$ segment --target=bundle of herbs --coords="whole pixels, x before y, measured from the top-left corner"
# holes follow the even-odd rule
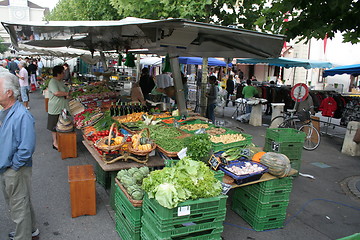
[[[197,134],[190,137],[186,146],[187,150],[186,155],[192,159],[194,160],[201,161],[207,163],[212,153],[212,142],[211,142],[208,134]]]

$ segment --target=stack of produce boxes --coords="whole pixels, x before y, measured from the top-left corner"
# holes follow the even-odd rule
[[[265,142],[264,151],[269,152],[276,152],[281,153],[285,155],[289,158],[292,168],[299,171],[301,166],[301,159],[304,141],[306,133],[290,128],[268,128],[266,133],[266,137]]]
[[[137,206],[133,206],[133,205],[125,194],[120,188],[118,180],[115,186],[115,220],[116,224],[115,228],[121,239],[132,240],[137,240],[141,239],[140,235],[141,223],[142,209],[141,204],[137,204]]]
[[[253,227],[254,230],[259,231],[283,227],[284,222],[286,215],[286,210],[289,202],[289,198],[292,187],[292,178],[289,177],[285,178],[272,180],[251,185],[235,189],[232,201],[232,210],[238,214]]]
[[[221,239],[221,234],[223,231],[223,221],[225,220],[226,210],[226,205],[227,195],[221,195],[216,197],[193,200],[189,200],[181,203],[175,208],[169,209],[162,206],[154,199],[150,199],[145,195],[142,208],[143,212],[142,218],[141,237],[145,240],[153,240],[188,239]]]

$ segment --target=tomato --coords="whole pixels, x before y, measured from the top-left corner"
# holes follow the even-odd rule
[[[131,142],[132,140],[130,136],[129,135],[126,139],[126,142]]]
[[[106,135],[109,135],[109,130],[107,130],[105,131]]]

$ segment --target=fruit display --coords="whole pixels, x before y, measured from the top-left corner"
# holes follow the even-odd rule
[[[120,123],[133,122],[137,122],[142,120],[142,115],[147,114],[144,112],[137,112],[139,113],[134,113],[128,114],[124,116],[118,116],[112,118]]]
[[[97,120],[99,120],[103,115],[104,114],[93,108],[88,108],[83,111],[79,113],[74,116],[74,125],[79,129],[85,126],[86,126],[90,125],[94,123],[94,125]]]

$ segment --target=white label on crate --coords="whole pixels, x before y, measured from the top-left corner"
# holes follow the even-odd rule
[[[183,216],[190,215],[190,206],[186,206],[182,207],[178,207],[178,216]]]
[[[225,195],[226,195],[231,188],[232,188],[232,185],[228,184],[222,182],[221,184],[222,186],[222,194]]]
[[[185,157],[186,157],[187,148],[184,148],[180,150],[177,155],[178,155],[179,159],[181,159]]]

